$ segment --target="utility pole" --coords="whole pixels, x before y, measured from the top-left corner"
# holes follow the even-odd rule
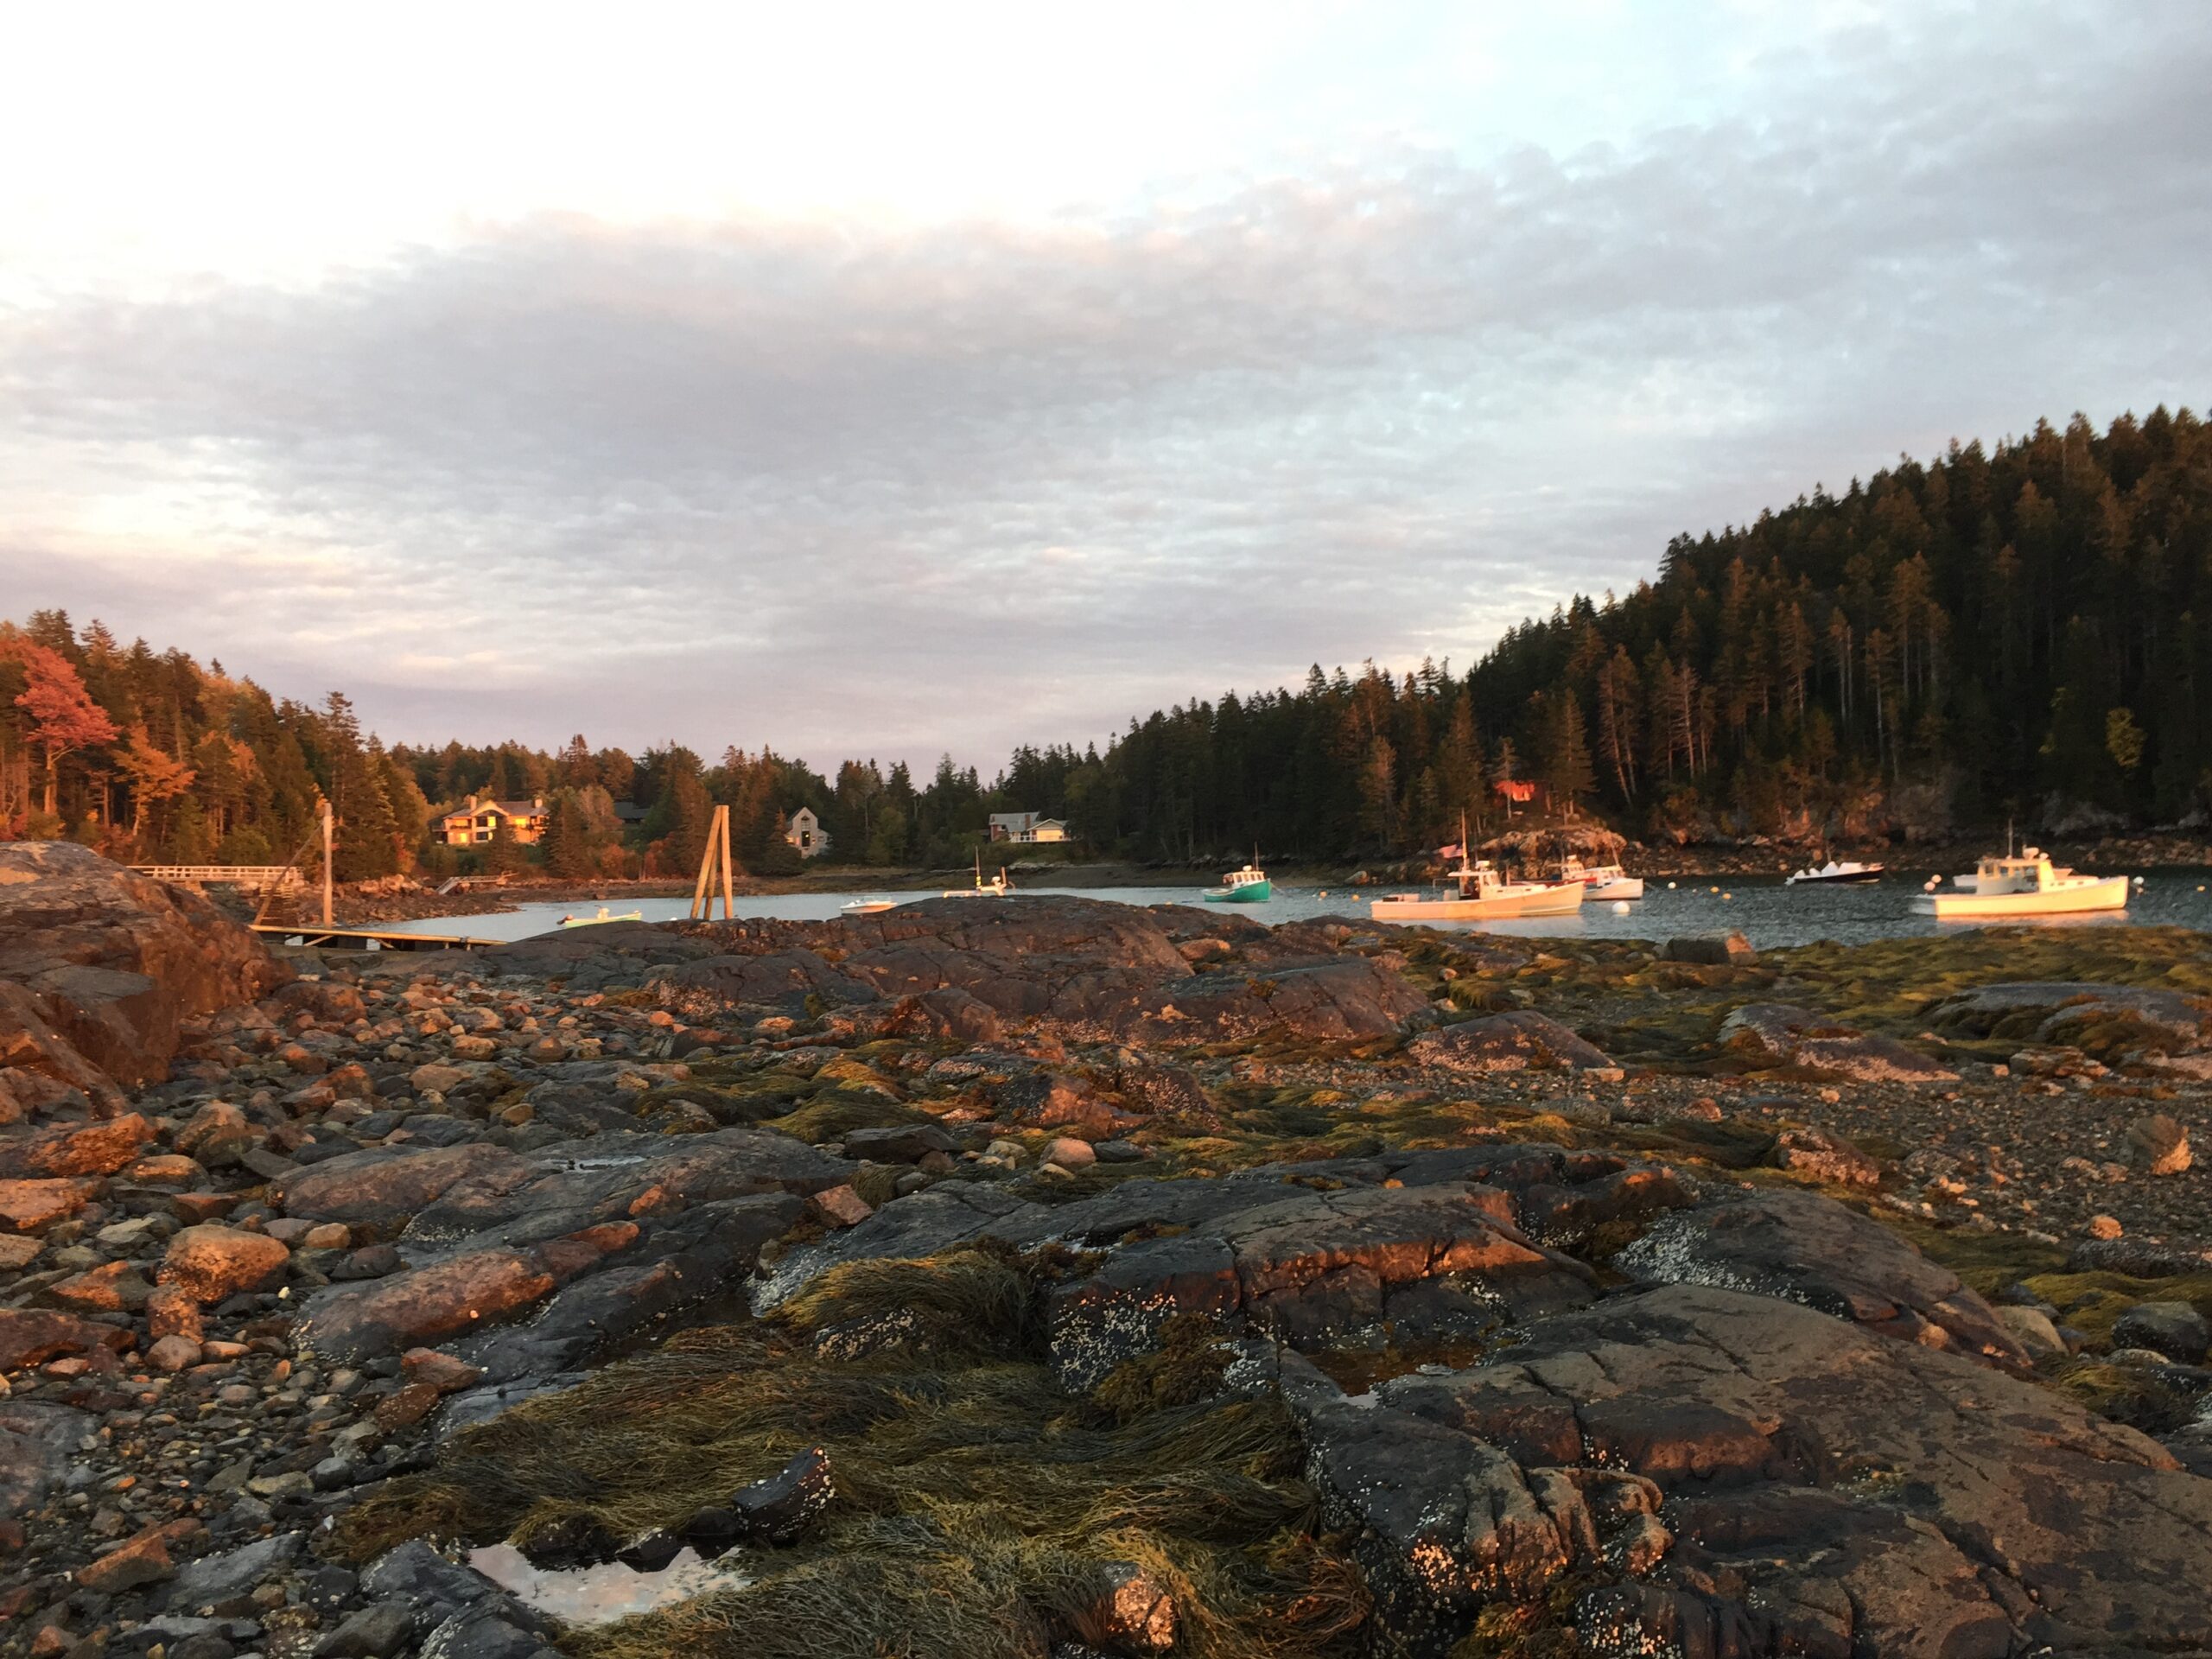
[[[323,849],[322,871],[322,925],[327,928],[334,925],[333,893],[333,855],[334,827],[332,809],[326,799],[321,804],[321,817]]]

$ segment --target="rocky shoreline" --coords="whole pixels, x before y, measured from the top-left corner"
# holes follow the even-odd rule
[[[603,926],[462,956],[271,956],[209,904],[61,843],[0,848],[0,1654],[160,1659],[937,1655],[2193,1652],[2212,1648],[2212,1255],[2199,1152],[2212,1132],[2212,939],[2157,928],[1798,950],[1451,938],[1336,918],[1267,929],[1235,916],[1061,899],[927,903],[853,921]]]

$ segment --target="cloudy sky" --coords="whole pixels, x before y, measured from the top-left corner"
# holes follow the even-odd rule
[[[342,686],[390,738],[772,746],[827,766],[846,753],[996,763],[1011,741],[1096,739],[1154,705],[1298,678],[1309,663],[1472,661],[1517,617],[1651,572],[1665,543],[1959,438],[2017,434],[2038,417],[2206,403],[2212,381],[2212,8],[2197,0],[2048,3],[1128,4],[1109,6],[270,7],[19,10],[0,69],[0,616],[56,604],[308,698]]]

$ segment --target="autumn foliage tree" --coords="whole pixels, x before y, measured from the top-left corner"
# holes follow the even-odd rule
[[[50,815],[57,811],[60,762],[88,747],[112,742],[118,734],[112,720],[89,696],[81,677],[66,658],[10,625],[0,624],[0,658],[19,664],[27,684],[13,701],[27,718],[29,740],[41,750],[45,776],[44,810]]]

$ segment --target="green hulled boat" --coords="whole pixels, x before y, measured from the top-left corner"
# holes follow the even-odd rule
[[[1265,903],[1272,899],[1271,880],[1254,863],[1227,874],[1224,879],[1224,886],[1205,891],[1203,895],[1206,902],[1240,903]]]

